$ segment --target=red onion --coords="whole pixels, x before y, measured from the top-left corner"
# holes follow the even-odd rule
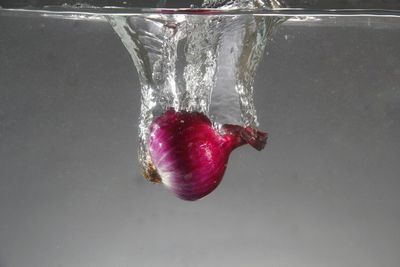
[[[247,143],[259,150],[263,149],[266,143],[267,133],[262,132],[250,127],[243,127],[236,125],[226,124],[222,126],[223,134],[214,129],[210,120],[202,113],[197,112],[177,111],[170,109],[154,120],[150,127],[150,136],[148,142],[148,147],[152,162],[148,162],[145,172],[145,177],[151,181],[161,183],[175,193],[177,197],[186,200],[196,200],[205,196],[214,190],[221,181],[227,166],[228,159],[232,150]]]

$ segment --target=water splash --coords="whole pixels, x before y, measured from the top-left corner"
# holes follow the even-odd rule
[[[257,67],[262,57],[267,40],[271,32],[281,19],[277,17],[258,17],[250,14],[229,16],[198,14],[167,14],[159,13],[124,16],[107,16],[108,20],[130,54],[138,72],[141,85],[141,112],[139,129],[140,143],[139,158],[145,168],[150,159],[147,146],[150,125],[153,119],[171,107],[177,110],[200,111],[212,118],[213,122],[216,126],[226,123],[242,124],[248,126],[258,126],[253,97],[253,84]],[[209,7],[223,9],[265,9],[281,7],[280,2],[274,0],[262,1],[258,0],[228,1],[214,1],[204,1],[203,7]]]

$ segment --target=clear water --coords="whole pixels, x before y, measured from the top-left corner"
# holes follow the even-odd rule
[[[253,83],[258,64],[262,57],[268,38],[274,27],[279,23],[280,19],[273,17],[255,17],[251,15],[222,16],[170,15],[154,15],[118,16],[108,16],[107,18],[131,55],[139,75],[142,86],[142,101],[139,136],[141,140],[140,159],[145,168],[150,160],[147,148],[147,143],[149,127],[154,118],[158,116],[171,107],[177,110],[199,111],[211,117],[216,127],[222,123],[241,124],[249,126],[258,126],[253,97]]]
[[[203,2],[202,8],[212,8],[221,15],[208,15],[198,12],[192,15],[177,12],[161,11],[157,14],[139,14],[135,15],[113,14],[106,14],[101,17],[109,22],[128,51],[135,65],[141,84],[141,112],[139,130],[140,143],[139,159],[145,170],[151,161],[147,146],[150,125],[154,118],[171,107],[176,110],[199,111],[211,118],[217,129],[224,123],[239,124],[256,127],[258,125],[253,93],[253,84],[259,62],[262,58],[268,40],[273,30],[285,18],[276,16],[255,16],[251,14],[228,15],[230,11],[240,10],[259,11],[282,7],[284,5],[276,0],[270,1],[212,1]],[[87,5],[80,5],[79,9],[92,8]],[[88,19],[96,19],[96,16],[86,14]],[[74,14],[64,16],[76,18]],[[72,6],[64,5],[64,9]]]
[[[142,13],[117,15],[111,28],[109,14],[28,12],[1,12],[0,69],[0,126],[0,212],[0,266],[215,266],[216,258],[220,266],[397,266],[399,261],[399,204],[400,113],[399,20],[395,13],[372,14],[368,11],[342,14],[297,11],[277,13],[260,12],[254,16],[265,20],[266,45],[260,59],[252,61],[258,69],[245,68],[252,80],[254,92],[241,94],[255,102],[254,107],[243,108],[231,62],[218,61],[229,51],[230,37],[239,41],[246,28],[242,25],[254,25],[256,19],[247,12],[210,15]],[[269,146],[261,154],[245,148],[232,155],[226,176],[218,190],[204,200],[188,205],[161,188],[144,182],[140,168],[136,168],[136,134],[146,128],[137,124],[145,114],[157,114],[166,105],[204,110],[217,122],[257,123],[271,134]],[[168,40],[161,55],[155,51],[149,64],[157,71],[146,74],[146,68],[137,68],[137,75],[129,57],[137,58],[124,50],[118,38],[137,23],[144,23],[142,30],[150,27]],[[196,58],[185,57],[186,51],[201,50],[194,35],[192,46],[188,45],[187,33],[174,34],[174,26],[187,20],[207,39],[219,38],[219,56],[211,54],[205,65],[196,65]],[[235,23],[223,26],[230,31],[207,32],[217,18]],[[150,44],[157,47],[159,36],[148,36],[149,31],[143,31]],[[194,89],[183,98],[182,89],[186,83],[194,83]],[[176,58],[176,64],[164,65],[157,58]],[[140,87],[147,82],[153,80],[145,92],[153,95],[140,95]],[[139,97],[145,98],[150,113],[143,112]],[[287,19],[273,27],[268,22],[283,16]],[[130,26],[115,34],[117,24]],[[203,88],[206,83],[214,84],[212,92]],[[236,47],[235,53],[239,57],[242,48]],[[165,90],[161,95],[154,89]]]
[[[93,9],[90,5],[70,6],[66,5],[53,13],[45,12],[41,15],[76,19],[107,20],[111,25],[128,51],[138,72],[141,85],[141,110],[139,130],[140,145],[139,152],[139,159],[145,170],[150,157],[147,148],[148,131],[152,120],[170,107],[180,110],[199,111],[210,117],[217,129],[224,123],[258,126],[253,90],[253,84],[258,65],[263,56],[265,48],[273,31],[280,23],[294,17],[287,15],[296,10],[284,9],[278,10],[286,6],[281,1],[204,1],[203,8],[212,8],[213,15],[207,15],[211,10],[201,13],[194,9],[170,10],[160,10],[152,14],[147,10],[139,10],[139,14],[109,13],[98,15],[104,10],[94,8],[94,12],[85,12],[80,10]],[[314,19],[315,16],[306,17],[300,13],[293,18],[303,20]],[[81,12],[70,11],[66,13],[62,10],[67,8]],[[317,16],[324,16],[316,12]],[[274,9],[279,11],[273,14]]]

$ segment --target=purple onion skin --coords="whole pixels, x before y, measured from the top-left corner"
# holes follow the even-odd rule
[[[148,146],[152,161],[148,165],[145,175],[150,181],[163,183],[168,188],[178,197],[185,200],[192,201],[202,198],[212,192],[218,185],[221,181],[227,166],[229,156],[233,149],[248,143],[258,150],[263,149],[266,143],[267,137],[267,133],[261,132],[249,127],[243,127],[236,125],[227,124],[222,127],[225,133],[222,135],[212,127],[211,121],[203,114],[198,112],[177,111],[170,109],[154,120],[150,127],[150,136],[148,142]]]

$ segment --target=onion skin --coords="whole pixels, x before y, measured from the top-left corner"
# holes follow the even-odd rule
[[[267,133],[261,132],[249,127],[243,127],[236,125],[227,124],[222,127],[224,134],[222,135],[212,127],[212,123],[203,113],[183,111],[177,111],[170,109],[154,120],[150,127],[150,136],[148,142],[149,151],[151,158],[151,162],[147,162],[147,167],[143,175],[152,182],[159,182],[163,184],[169,189],[174,192],[176,196],[182,199],[192,201],[202,198],[212,192],[218,185],[221,181],[227,166],[230,153],[236,148],[247,143],[251,145],[258,150],[263,149],[266,143]]]

